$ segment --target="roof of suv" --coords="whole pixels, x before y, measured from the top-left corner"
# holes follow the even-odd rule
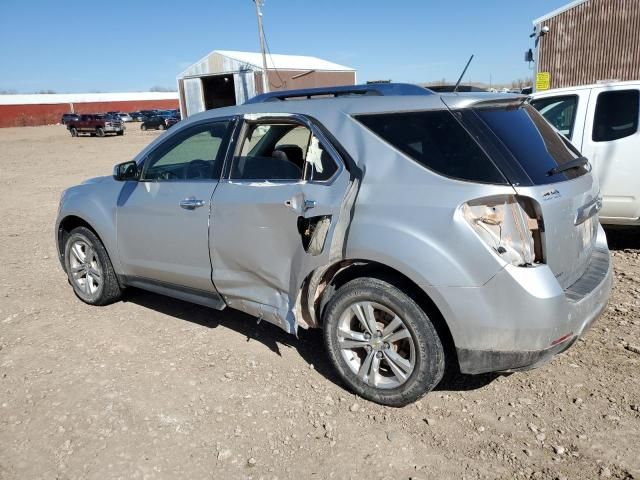
[[[389,94],[348,94],[348,89],[365,86],[341,87],[337,96],[328,98],[328,89],[311,89],[302,91],[278,92],[273,97],[282,96],[296,98],[291,100],[270,99],[266,101],[261,101],[259,96],[244,104],[205,111],[189,117],[189,119],[198,119],[256,113],[274,113],[305,114],[313,116],[325,116],[331,112],[351,115],[403,111],[428,110],[439,110],[447,106],[452,109],[465,108],[484,102],[511,102],[528,98],[524,96],[511,94],[480,92],[450,93],[436,93],[411,84],[414,90],[408,93],[394,93],[390,86],[402,84],[384,84],[389,90]],[[304,99],[309,95],[313,96],[313,91],[318,91],[321,97]]]

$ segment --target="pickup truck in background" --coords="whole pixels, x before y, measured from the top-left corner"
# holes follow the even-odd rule
[[[530,102],[556,129],[570,140],[584,157],[588,158],[599,181],[602,198],[602,208],[599,214],[601,224],[640,227],[640,181],[638,175],[638,153],[640,149],[640,81],[627,81],[625,82],[610,82],[537,92],[533,94]]]
[[[107,134],[114,134],[120,136],[124,134],[124,126],[122,121],[115,118],[103,115],[89,114],[82,114],[78,120],[71,120],[66,123],[67,127],[71,135],[75,137],[82,133],[87,133],[93,136],[103,137]]]

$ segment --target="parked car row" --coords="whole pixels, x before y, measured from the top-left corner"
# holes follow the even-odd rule
[[[125,130],[124,122],[140,121],[142,130],[154,129],[159,130],[165,130],[176,124],[180,119],[180,114],[178,110],[146,110],[129,113],[117,112],[114,111],[98,114],[73,114],[71,113],[63,114],[61,121],[67,128],[72,136],[77,136],[81,134],[88,134],[92,136],[104,136],[107,134],[123,135]]]
[[[179,122],[178,118],[174,116],[169,116],[158,114],[153,116],[149,117],[142,121],[141,126],[141,130],[146,130],[150,129],[163,130],[167,129]]]
[[[179,109],[170,109],[166,110],[156,109],[146,110],[135,111],[127,113],[118,111],[111,111],[98,114],[114,118],[116,120],[123,122],[134,122],[132,121],[142,122],[156,116],[160,116],[164,118],[175,118],[180,121],[181,115]],[[70,113],[66,113],[62,115],[60,122],[64,125],[68,125],[68,122],[79,120],[82,114]]]

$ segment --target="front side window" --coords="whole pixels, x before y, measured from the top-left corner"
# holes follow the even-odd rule
[[[146,162],[141,180],[207,180],[219,178],[225,152],[229,130],[229,122],[208,123],[189,128],[169,139],[152,153]]]
[[[603,142],[616,140],[630,136],[637,132],[638,126],[640,99],[640,92],[637,90],[620,90],[600,93],[597,98],[592,138],[594,142]]]
[[[280,181],[299,181],[306,179],[313,181],[324,181],[332,177],[338,168],[332,158],[327,154],[319,141],[306,126],[289,123],[262,123],[247,125],[239,154],[234,159],[231,171],[230,178],[235,180]]]
[[[578,102],[578,98],[575,94],[569,96],[562,96],[548,97],[532,100],[531,103],[549,123],[550,123],[561,133],[571,140],[575,121]]]

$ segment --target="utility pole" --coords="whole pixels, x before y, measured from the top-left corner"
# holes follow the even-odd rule
[[[263,93],[269,93],[267,71],[267,64],[265,50],[265,46],[264,33],[262,19],[263,17],[261,9],[264,0],[254,0],[256,8],[256,12],[258,24],[258,29],[263,65],[262,79],[263,89]]]

